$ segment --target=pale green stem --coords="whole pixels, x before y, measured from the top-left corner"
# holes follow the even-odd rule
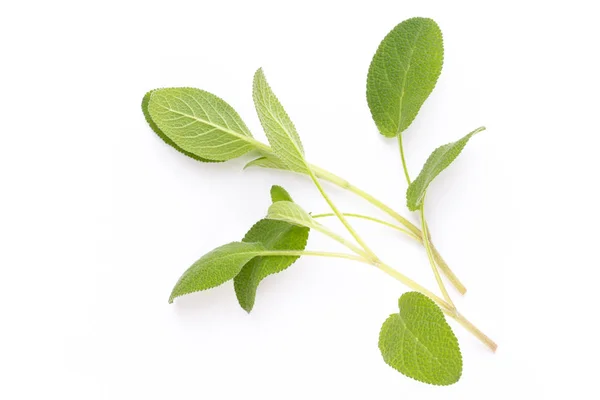
[[[422,243],[422,239],[410,231],[401,227],[383,220],[369,216],[360,214],[352,213],[342,213],[345,217],[358,218],[378,223],[399,231],[403,233],[416,240],[417,242]],[[331,213],[325,213],[321,214],[312,215],[313,218],[335,217],[335,214]]]
[[[263,256],[313,256],[346,259],[363,262],[365,259],[361,256],[343,253],[312,251],[298,250],[300,251],[288,250],[266,250],[258,253],[258,255]]]
[[[393,209],[368,193],[350,183],[346,180],[326,170],[311,164],[310,167],[319,178],[326,180],[333,184],[351,192],[365,200],[386,213],[403,225],[415,235],[421,238],[422,234],[420,229]],[[438,265],[442,271],[457,290],[462,294],[466,293],[466,288],[451,270],[447,264],[443,259],[432,243],[431,244],[435,258]],[[272,150],[269,146],[255,140],[256,147],[264,154],[276,157]]]
[[[427,225],[425,221],[424,210],[424,198],[423,202],[420,208],[420,214],[422,226],[423,236],[423,240],[425,247],[429,260],[433,272],[438,285],[442,293],[444,298],[452,307],[451,311],[456,309],[448,293],[442,280],[435,262],[432,250],[431,249],[427,232]]]
[[[444,312],[448,315],[455,320],[468,331],[472,334],[479,340],[487,346],[494,352],[497,350],[497,344],[474,325],[469,321],[461,314],[457,312],[451,314],[445,311]]]
[[[404,153],[403,144],[402,134],[400,133],[396,136],[398,137],[398,141],[401,158],[403,169],[407,183],[410,185],[411,181],[408,171]]]
[[[369,259],[373,257],[365,251],[351,242],[339,235],[319,224],[315,220],[315,225],[310,227],[331,238],[362,257]]]
[[[378,258],[375,254],[353,228],[344,216],[333,202],[329,197],[322,186],[318,179],[313,172],[309,168],[309,175],[313,181],[317,188],[332,210],[341,222],[356,241],[364,250],[369,256],[373,260],[377,262]]]

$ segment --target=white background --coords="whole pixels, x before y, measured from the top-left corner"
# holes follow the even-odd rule
[[[599,101],[598,14],[592,1],[502,1],[236,2],[184,2],[5,2],[0,8],[0,184],[0,399],[165,399],[169,398],[330,399],[412,398],[439,399],[574,398],[596,398],[597,351],[598,206],[597,149]],[[148,129],[139,107],[145,91],[164,86],[196,86],[218,94],[236,108],[256,136],[264,140],[251,100],[251,75],[260,66],[299,129],[309,160],[352,181],[404,213],[404,183],[395,142],[378,135],[365,101],[365,81],[369,62],[380,40],[396,24],[414,15],[435,18],[445,35],[445,65],[438,85],[404,138],[413,177],[432,149],[484,124],[489,129],[472,140],[456,163],[438,178],[427,197],[430,226],[441,252],[470,289],[464,299],[452,292],[461,311],[500,344],[495,355],[454,324],[464,356],[464,375],[458,384],[444,388],[422,385],[397,373],[382,361],[376,342],[382,321],[397,309],[397,299],[406,288],[371,267],[346,261],[305,258],[260,286],[254,311],[249,316],[238,306],[231,283],[166,304],[172,286],[189,264],[214,247],[238,239],[267,211],[269,185],[283,184],[304,208],[317,213],[328,209],[306,178],[274,171],[241,169],[249,157],[218,165],[199,164],[166,146]],[[435,284],[423,250],[386,228],[355,223],[385,260],[433,289]],[[351,194],[326,186],[343,210],[383,215]],[[337,247],[314,232],[308,248],[337,251]]]

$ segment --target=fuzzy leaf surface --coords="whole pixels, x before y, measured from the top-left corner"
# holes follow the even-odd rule
[[[367,100],[374,121],[382,135],[389,137],[395,137],[409,127],[418,113],[421,107],[434,88],[441,71],[443,62],[443,45],[442,34],[437,24],[433,20],[426,18],[412,18],[402,22],[389,32],[380,44],[371,62],[367,79]]]
[[[457,158],[464,148],[471,137],[477,133],[486,129],[484,127],[480,127],[465,136],[459,140],[439,147],[433,151],[425,163],[419,175],[409,186],[406,193],[407,201],[407,207],[412,211],[418,210],[421,206],[426,193],[427,189],[432,181]]]
[[[261,281],[268,276],[282,271],[289,268],[300,256],[258,256],[248,262],[234,279],[234,285],[237,298],[240,306],[249,313],[254,306],[257,289]],[[250,243],[255,242],[260,243],[268,250],[305,250],[310,228],[293,225],[287,222],[267,219],[262,219],[248,231],[243,240]]]
[[[281,160],[285,164],[292,170],[300,172],[304,172],[310,170],[304,158],[304,150],[298,134],[294,125],[283,107],[271,89],[266,79],[262,69],[258,69],[254,76],[253,89],[253,97],[255,106],[259,119],[273,150]]]
[[[385,321],[380,331],[379,346],[382,355],[386,363],[406,376],[425,383],[436,385],[450,385],[458,381],[462,373],[462,357],[456,337],[447,323],[442,312],[436,304],[426,296],[417,292],[408,292],[400,296],[399,303],[400,312],[392,315]]]
[[[234,109],[222,99],[208,92],[193,88],[168,88],[151,91],[147,109],[151,119],[161,132],[180,148],[199,157],[217,161],[223,161],[236,158],[256,148],[256,143],[247,127]]]
[[[250,260],[265,250],[264,246],[259,243],[232,242],[217,248],[206,254],[193,264],[180,278],[173,289],[168,302],[172,303],[174,298],[191,293],[212,288],[220,285],[229,280],[233,279]]]
[[[155,124],[150,115],[148,110],[148,106],[151,94],[154,91],[148,91],[143,98],[141,107],[145,118],[147,122],[153,131],[167,144],[183,154],[194,159],[198,161],[205,162],[221,162],[219,161],[211,160],[200,157],[181,148],[160,130],[158,126]]]

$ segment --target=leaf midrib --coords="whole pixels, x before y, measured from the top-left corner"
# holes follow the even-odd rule
[[[444,366],[440,361],[438,357],[432,353],[430,349],[422,343],[421,342],[418,338],[408,327],[406,323],[400,314],[398,314],[401,322],[405,329],[414,339],[416,343],[426,350],[429,355],[437,362],[437,364],[449,374],[451,375],[452,371],[444,367]]]
[[[191,115],[184,112],[167,107],[163,105],[158,105],[168,111],[182,116],[187,117],[198,122],[208,125],[214,128],[222,131],[236,137],[237,138],[245,141],[250,144],[256,145],[257,141],[253,137],[233,131],[230,129],[206,120],[199,118],[194,115]]]
[[[408,73],[410,69],[412,58],[414,54],[416,43],[420,36],[422,32],[423,26],[424,25],[420,24],[419,29],[416,35],[408,58],[407,67],[405,71],[399,102],[398,126],[396,134],[397,135],[401,133],[402,113],[403,98],[405,93],[406,81],[407,81]]]

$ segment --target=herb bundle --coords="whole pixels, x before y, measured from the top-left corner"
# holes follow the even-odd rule
[[[441,71],[443,62],[443,44],[441,31],[433,19],[411,18],[399,24],[383,39],[372,60],[367,77],[367,101],[374,121],[381,135],[396,139],[407,183],[406,202],[408,210],[418,212],[420,223],[418,227],[379,200],[334,174],[308,162],[296,128],[269,85],[261,68],[255,73],[253,85],[253,100],[269,146],[255,139],[237,112],[221,98],[202,90],[193,88],[169,88],[152,90],[145,95],[142,102],[142,110],[149,125],[162,140],[184,154],[202,162],[223,162],[255,151],[260,155],[245,166],[280,169],[306,175],[315,185],[330,207],[332,213],[313,215],[294,202],[288,192],[278,185],[271,188],[271,202],[266,216],[251,227],[242,240],[229,243],[208,252],[185,271],[173,288],[169,302],[180,296],[212,288],[232,279],[239,305],[249,313],[253,308],[258,286],[265,277],[286,270],[301,256],[313,256],[341,258],[365,263],[381,270],[411,289],[399,298],[398,311],[382,323],[378,345],[385,362],[403,374],[419,381],[436,385],[449,385],[458,381],[462,373],[462,357],[457,340],[444,316],[455,320],[495,352],[496,344],[471,323],[457,310],[441,278],[442,273],[462,295],[467,290],[446,263],[433,244],[425,216],[425,200],[428,187],[441,172],[448,167],[461,152],[471,137],[486,128],[477,128],[457,141],[446,144],[434,150],[415,179],[411,180],[406,164],[402,136],[434,88]],[[437,295],[384,262],[374,253],[350,222],[355,217],[386,225],[403,233],[423,246],[441,295]],[[344,213],[337,208],[322,185],[322,181],[328,181],[361,197],[386,213],[397,222],[391,223],[367,215]],[[349,250],[345,253],[305,250],[310,230],[319,232],[340,243]],[[319,219],[336,216],[354,240],[349,240],[321,224]]]

